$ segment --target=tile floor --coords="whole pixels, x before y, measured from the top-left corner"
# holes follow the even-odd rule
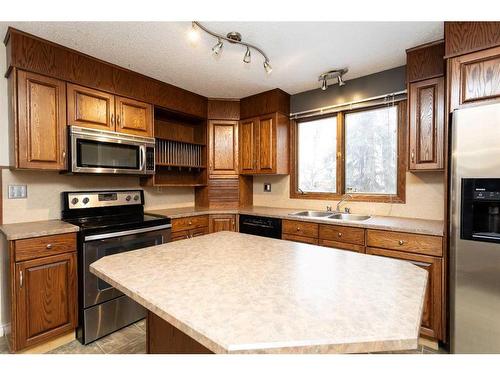
[[[79,341],[75,340],[51,351],[49,354],[146,354],[146,321],[142,320],[123,329],[100,339],[88,345],[82,345]],[[406,351],[402,354],[444,354],[447,352],[442,349],[436,351],[420,345],[417,350]],[[5,337],[0,337],[0,354],[5,354],[9,352],[7,342]]]

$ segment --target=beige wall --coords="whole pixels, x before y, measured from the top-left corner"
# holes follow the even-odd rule
[[[392,216],[442,220],[444,217],[444,191],[443,174],[439,172],[429,172],[420,174],[406,173],[406,204],[400,204],[356,202],[349,202],[344,205],[350,207],[353,213],[361,213]],[[253,197],[254,201],[254,205],[264,206],[294,208],[303,209],[319,209],[324,210],[327,205],[333,205],[337,203],[336,201],[321,200],[289,199],[289,176],[260,176],[254,178],[254,193]],[[272,184],[272,192],[266,194],[263,190],[263,184],[268,182]]]
[[[142,188],[137,177],[98,176],[86,175],[62,175],[56,172],[24,171],[17,171],[3,170],[2,176],[3,190],[3,212],[5,224],[27,221],[35,221],[60,218],[61,206],[61,192],[65,191],[103,189],[144,189],[145,195],[146,209],[153,209],[179,207],[194,205],[194,192],[192,188]],[[28,189],[28,199],[7,199],[8,189],[8,184],[26,184]]]

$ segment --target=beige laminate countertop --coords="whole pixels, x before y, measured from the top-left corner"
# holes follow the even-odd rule
[[[292,216],[289,214],[297,212],[304,211],[306,209],[294,209],[256,206],[251,207],[235,209],[212,209],[191,207],[187,207],[158,210],[148,210],[149,214],[166,216],[173,219],[191,216],[211,214],[242,214],[257,215],[284,219],[295,220],[328,224],[334,224],[347,226],[403,232],[428,235],[443,236],[444,230],[444,221],[386,216],[373,216],[369,219],[362,221],[335,220],[322,218],[313,218]]]
[[[79,227],[60,220],[50,220],[46,221],[27,222],[0,225],[0,231],[3,232],[7,240],[17,240],[21,239],[45,236],[68,233],[77,232],[79,231]]]
[[[409,350],[417,347],[427,276],[426,271],[408,262],[398,260],[231,232],[219,232],[185,241],[180,241],[104,257],[89,266],[92,272],[147,308],[215,353],[346,353]]]

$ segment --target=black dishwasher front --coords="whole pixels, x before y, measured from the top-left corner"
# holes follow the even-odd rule
[[[265,217],[248,215],[239,215],[239,232],[249,234],[272,238],[281,239],[282,225],[281,219]]]

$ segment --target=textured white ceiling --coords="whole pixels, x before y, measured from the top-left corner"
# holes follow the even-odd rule
[[[252,50],[252,64],[244,64],[242,60],[245,50],[242,46],[225,43],[221,57],[214,57],[210,50],[217,40],[203,32],[195,45],[188,40],[188,32],[191,28],[191,22],[12,22],[0,24],[0,32],[4,35],[9,25],[93,56],[209,97],[220,98],[239,98],[277,87],[293,94],[318,87],[317,78],[319,74],[333,68],[348,67],[347,80],[399,66],[405,65],[405,49],[443,37],[443,22],[204,22],[203,24],[214,31],[225,34],[230,31],[240,31],[244,40],[261,47],[270,58],[273,72],[268,76],[262,66],[263,58]]]

